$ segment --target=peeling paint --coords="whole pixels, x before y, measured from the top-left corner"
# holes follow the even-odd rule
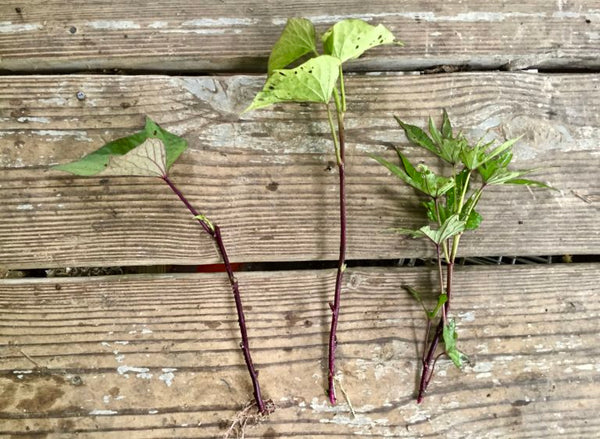
[[[110,410],[109,410],[96,409],[89,412],[89,415],[94,416],[106,416],[118,414],[118,411]]]
[[[27,203],[25,204],[21,204],[17,206],[17,210],[22,210],[20,211],[27,210],[34,210],[34,206],[31,204]]]
[[[34,31],[42,29],[42,24],[36,23],[24,23],[14,24],[9,21],[0,22],[0,33],[13,33]]]
[[[147,26],[148,28],[157,29],[169,27],[168,26],[169,23],[166,21],[154,21]]]
[[[211,19],[206,18],[200,19],[196,19],[184,21],[181,25],[183,26],[206,27],[219,27],[242,26],[247,26],[252,25],[257,23],[257,19],[241,18],[235,18],[221,17],[223,18]]]
[[[117,30],[136,29],[140,29],[141,27],[139,24],[129,20],[98,20],[90,22],[86,24],[93,28],[101,30]]]
[[[164,373],[159,376],[159,380],[164,381],[167,387],[171,386],[175,377],[174,372],[178,369],[174,368],[163,368],[162,371]]]
[[[30,117],[25,116],[17,118],[17,122],[22,123],[34,122],[47,124],[50,123],[50,119],[49,119],[45,117]]]
[[[129,377],[128,373],[131,372],[136,373],[137,378],[147,379],[151,379],[153,375],[149,373],[149,369],[144,367],[132,367],[124,365],[117,368],[117,372],[122,375],[128,378]]]

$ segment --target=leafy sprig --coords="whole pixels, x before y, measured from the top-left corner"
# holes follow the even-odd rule
[[[332,320],[329,341],[328,378],[328,391],[330,402],[335,405],[336,400],[334,383],[335,373],[335,363],[336,335],[340,304],[342,279],[345,269],[346,235],[345,180],[345,141],[344,118],[346,110],[346,94],[342,67],[345,62],[360,57],[365,51],[380,45],[394,43],[398,44],[391,32],[382,25],[373,26],[361,20],[353,19],[342,20],[331,27],[320,38],[322,45],[322,54],[318,52],[316,31],[311,21],[303,18],[290,18],[287,23],[279,39],[275,44],[269,58],[267,79],[265,85],[245,111],[262,108],[276,103],[295,102],[309,102],[323,104],[326,110],[339,172],[340,189],[339,193],[340,205],[340,247],[334,299],[330,306],[332,313]],[[332,98],[337,118],[337,129],[330,105]],[[290,64],[300,62],[299,66],[289,68]],[[307,55],[311,58],[302,62]],[[424,175],[422,179],[429,178]]]
[[[105,175],[116,176],[157,177],[163,180],[180,199],[205,231],[215,242],[227,273],[234,297],[242,341],[240,344],[253,387],[256,407],[261,414],[269,414],[273,409],[272,401],[263,401],[258,378],[258,372],[253,365],[239,286],[228,257],[219,226],[213,222],[205,215],[198,212],[171,180],[168,171],[175,161],[187,148],[187,140],[165,130],[148,117],[144,129],[131,135],[109,142],[97,150],[73,162],[54,166],[55,169],[82,176]]]
[[[444,354],[458,367],[462,367],[469,359],[457,347],[458,335],[455,320],[449,316],[452,294],[453,272],[461,237],[467,231],[477,229],[483,219],[476,209],[486,186],[511,184],[550,188],[546,183],[524,178],[534,170],[508,170],[512,157],[512,149],[519,138],[510,139],[496,146],[493,142],[477,142],[473,145],[460,133],[455,135],[448,114],[444,109],[440,130],[436,127],[430,116],[428,123],[428,132],[395,117],[410,142],[427,150],[448,165],[443,169],[449,169],[449,175],[440,175],[422,164],[415,166],[398,150],[399,164],[397,165],[377,156],[372,157],[388,169],[391,173],[426,197],[424,203],[428,224],[416,230],[403,228],[391,229],[397,233],[415,238],[426,238],[435,247],[439,279],[439,291],[436,306],[430,311],[424,303],[421,294],[408,285],[404,287],[423,307],[426,317],[426,328],[422,360],[422,369],[417,401],[421,403],[433,374],[437,359]],[[437,355],[437,347],[443,343],[443,352]]]

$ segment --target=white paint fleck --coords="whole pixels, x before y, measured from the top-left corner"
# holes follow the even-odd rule
[[[592,364],[585,364],[583,365],[577,365],[574,367],[578,370],[585,371],[589,371],[594,370],[594,365]]]
[[[93,140],[88,137],[87,131],[81,130],[34,130],[30,132],[35,135],[41,136],[45,136],[49,137],[48,141],[61,141],[65,137],[75,137],[76,140],[81,141],[92,142]]]
[[[479,362],[471,369],[475,372],[490,372],[493,368],[494,364],[491,362]]]
[[[115,355],[115,359],[118,363],[122,363],[124,361],[125,357],[125,355],[121,354],[119,355]]]
[[[34,117],[22,116],[24,117],[19,117],[17,118],[17,122],[21,123],[34,122],[47,124],[51,122],[50,121],[49,119],[45,117]]]
[[[103,397],[103,401],[105,404],[109,404],[110,402],[111,396],[109,395],[104,395]]]
[[[150,379],[153,375],[150,373],[148,368],[140,367],[132,367],[124,365],[117,368],[117,372],[121,375],[128,377],[128,373],[131,372],[135,373],[138,378],[146,379]]]
[[[158,410],[150,410],[149,409],[148,414],[157,414],[158,412]]]
[[[151,334],[154,332],[148,328],[147,329],[146,327],[141,330],[141,334]]]
[[[101,345],[105,347],[109,347],[109,348],[111,347],[110,343],[109,343],[105,341],[100,343],[102,344]]]
[[[35,207],[31,204],[21,204],[17,206],[17,210],[33,210],[34,208]]]
[[[118,414],[118,411],[110,410],[106,410],[96,409],[89,412],[89,415],[94,416],[106,416]]]
[[[115,30],[136,29],[140,29],[141,27],[139,24],[129,20],[96,20],[88,23],[89,26],[95,29],[104,30]]]
[[[475,319],[475,315],[473,311],[467,311],[469,312],[458,313],[458,317],[460,318],[462,322],[473,322]]]
[[[123,341],[116,341],[113,343],[121,345],[125,345],[129,344],[129,341],[125,340]]]
[[[171,386],[175,377],[174,372],[178,369],[174,368],[163,368],[162,371],[164,373],[159,376],[159,380],[165,382],[166,386],[169,387]]]
[[[235,18],[221,17],[223,18],[211,19],[206,18],[190,20],[186,21],[181,24],[182,26],[205,27],[218,27],[241,26],[249,26],[257,23],[257,19],[241,18]]]
[[[154,21],[148,25],[148,28],[157,29],[164,28],[168,27],[168,22],[166,21]]]
[[[0,24],[0,33],[9,33],[24,32],[35,31],[43,28],[42,24],[37,23],[24,23],[14,24],[9,21],[2,21]]]

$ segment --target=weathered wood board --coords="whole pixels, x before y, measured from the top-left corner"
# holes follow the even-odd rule
[[[73,160],[110,140],[141,129],[145,114],[189,140],[190,148],[173,168],[174,179],[199,209],[221,224],[233,261],[334,260],[338,254],[337,176],[326,120],[319,108],[287,105],[240,115],[261,85],[262,77],[235,76],[198,78],[149,76],[84,76],[0,78],[0,205],[0,265],[10,268],[216,263],[218,255],[174,195],[159,179],[79,178],[48,169],[48,165]],[[516,188],[491,189],[494,204],[482,199],[483,228],[463,240],[463,255],[596,254],[600,248],[600,230],[597,219],[599,201],[600,135],[600,75],[550,75],[490,72],[424,76],[393,74],[349,76],[349,112],[347,116],[348,162],[349,258],[370,259],[422,256],[429,252],[425,242],[399,238],[385,231],[392,226],[420,226],[423,216],[417,196],[368,156],[373,153],[394,159],[393,145],[403,146],[414,161],[428,158],[410,147],[392,115],[396,114],[423,127],[429,114],[439,120],[442,108],[447,108],[455,124],[474,140],[484,135],[500,140],[525,135],[515,148],[515,167],[540,168],[537,177],[559,188],[557,192]],[[81,102],[74,97],[79,89],[88,96]]]
[[[531,67],[562,68],[600,68],[598,53],[600,25],[600,0],[545,1],[520,2],[515,0],[498,2],[475,0],[464,1],[404,0],[369,2],[359,1],[327,2],[304,0],[291,2],[237,1],[228,0],[208,2],[177,0],[165,4],[136,1],[72,2],[26,0],[0,3],[0,71],[43,72],[68,72],[95,69],[115,69],[180,72],[185,71],[264,71],[268,54],[288,17],[301,16],[312,18],[321,33],[341,17],[361,18],[374,23],[385,23],[406,46],[402,49],[384,48],[373,51],[349,68],[361,70],[414,70],[439,65],[464,65],[474,68],[498,68],[519,69]]]
[[[600,396],[597,335],[600,330],[597,265],[591,264],[457,268],[454,310],[459,326],[461,348],[470,355],[472,364],[462,373],[443,360],[425,402],[419,406],[414,402],[417,361],[424,321],[418,305],[400,287],[408,283],[424,289],[433,284],[435,273],[427,268],[348,269],[339,336],[339,365],[343,386],[357,414],[353,418],[344,400],[335,408],[328,406],[324,392],[326,340],[330,314],[326,303],[335,278],[333,270],[239,273],[254,354],[266,396],[273,399],[278,409],[266,422],[246,430],[246,438],[283,437],[433,437],[514,438],[537,437],[541,431],[550,437],[572,438],[593,437],[599,429]],[[227,281],[223,274],[202,274],[0,281],[0,345],[0,433],[11,437],[78,438],[221,438],[235,415],[249,399],[251,392],[238,343],[238,330]]]

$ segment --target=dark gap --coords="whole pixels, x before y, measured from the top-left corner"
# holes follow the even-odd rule
[[[202,264],[200,265],[172,265],[109,267],[75,267],[44,269],[10,270],[1,277],[7,278],[28,277],[38,278],[107,276],[133,274],[225,272],[223,264]],[[457,265],[469,266],[478,265],[532,265],[555,264],[588,263],[600,263],[600,255],[547,255],[543,256],[501,256],[467,257],[457,258]],[[258,262],[236,263],[231,264],[235,272],[269,271],[316,270],[332,269],[336,268],[338,262],[334,260],[324,260],[320,261]],[[346,261],[348,267],[408,267],[435,266],[435,258],[394,258],[392,259],[355,259]]]
[[[14,70],[0,69],[0,75],[7,76],[49,75],[115,75],[134,76],[138,75],[161,76],[216,76],[266,74],[266,62],[264,66],[257,65],[249,68],[243,67],[224,70],[162,69],[163,70],[150,69],[102,68],[92,69],[60,68],[29,70]],[[540,73],[549,74],[581,74],[600,73],[600,66],[588,67],[572,67],[568,66],[554,67],[536,67],[535,65],[520,69],[513,69],[509,63],[482,66],[475,66],[467,64],[450,64],[432,65],[412,67],[408,69],[400,68],[364,69],[358,66],[348,66],[346,73],[363,74],[377,72],[399,72],[429,74],[445,74],[461,72],[519,71],[524,70],[536,70]]]

